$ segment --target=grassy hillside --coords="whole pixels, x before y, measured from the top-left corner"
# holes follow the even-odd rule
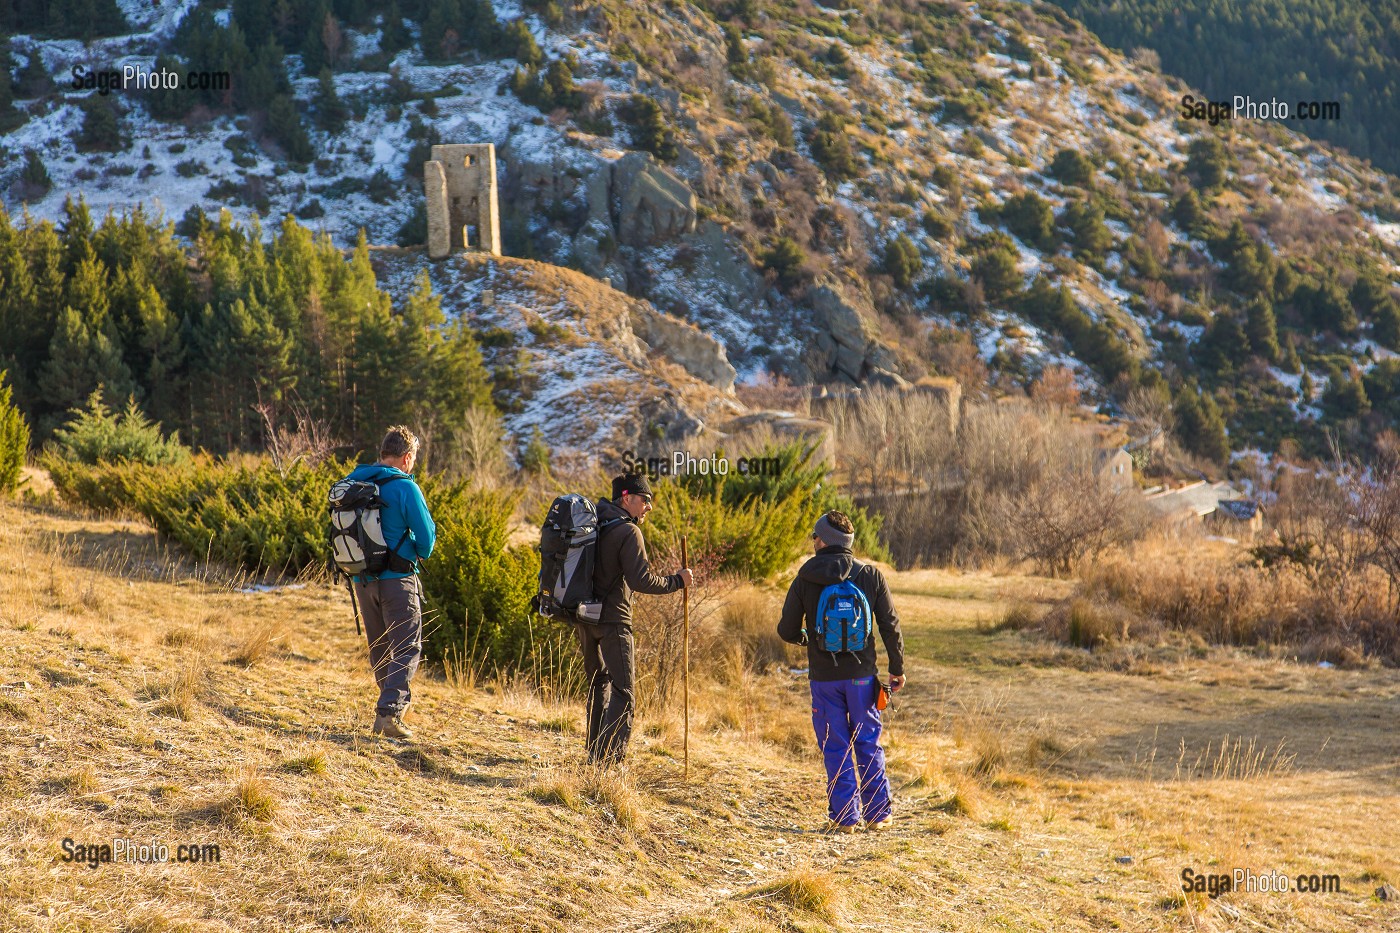
[[[818,930],[1387,929],[1400,915],[1370,892],[1400,878],[1388,820],[1397,803],[1396,671],[1330,669],[1192,648],[1114,646],[1092,655],[993,628],[1013,603],[1033,611],[1068,592],[1068,584],[1023,577],[917,572],[892,578],[911,653],[910,684],[887,721],[899,822],[886,836],[821,837],[822,777],[807,721],[804,678],[781,667],[761,674],[736,661],[695,670],[689,783],[682,782],[680,711],[645,703],[629,773],[599,776],[580,767],[580,702],[514,682],[426,671],[416,686],[414,745],[371,738],[372,685],[343,595],[313,587],[257,593],[170,556],[144,526],[8,505],[0,519],[13,532],[0,546],[0,779],[7,805],[0,815],[0,928],[18,930]],[[1179,872],[1188,865],[1203,873],[1242,868],[1339,875],[1341,894],[1182,896]],[[64,837],[86,844],[121,839],[219,845],[217,864],[79,866],[62,863]],[[776,594],[737,596],[758,625]]]

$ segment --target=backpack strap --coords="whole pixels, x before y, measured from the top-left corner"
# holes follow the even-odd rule
[[[386,571],[402,573],[411,573],[415,572],[414,562],[399,554],[398,550],[408,538],[410,530],[407,525],[399,540],[388,552]],[[379,488],[391,482],[409,478],[405,476],[388,476],[379,481],[375,481],[375,486]],[[372,579],[379,579],[379,574]]]

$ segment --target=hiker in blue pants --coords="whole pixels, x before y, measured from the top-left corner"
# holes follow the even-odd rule
[[[829,820],[827,830],[852,833],[862,826],[881,831],[891,824],[892,808],[883,750],[880,745],[881,719],[874,631],[877,627],[888,656],[891,692],[905,685],[902,635],[888,585],[878,568],[854,561],[854,527],[848,516],[833,509],[818,519],[812,537],[815,554],[803,565],[788,592],[777,631],[785,642],[807,645],[814,731],[823,754],[828,783]]]

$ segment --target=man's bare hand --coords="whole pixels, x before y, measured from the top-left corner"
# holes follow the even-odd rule
[[[897,692],[905,685],[906,679],[905,675],[891,675],[890,680],[890,688],[892,693]]]
[[[688,588],[693,585],[693,571],[689,568],[683,568],[680,572],[683,582],[683,586]]]

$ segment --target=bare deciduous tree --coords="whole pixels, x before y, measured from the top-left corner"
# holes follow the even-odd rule
[[[298,462],[304,462],[308,466],[315,466],[332,456],[337,449],[344,446],[344,442],[333,436],[329,422],[311,416],[306,406],[299,401],[293,401],[286,406],[294,425],[292,428],[279,423],[278,407],[269,402],[260,401],[251,407],[263,421],[265,442],[275,467],[284,475]]]

